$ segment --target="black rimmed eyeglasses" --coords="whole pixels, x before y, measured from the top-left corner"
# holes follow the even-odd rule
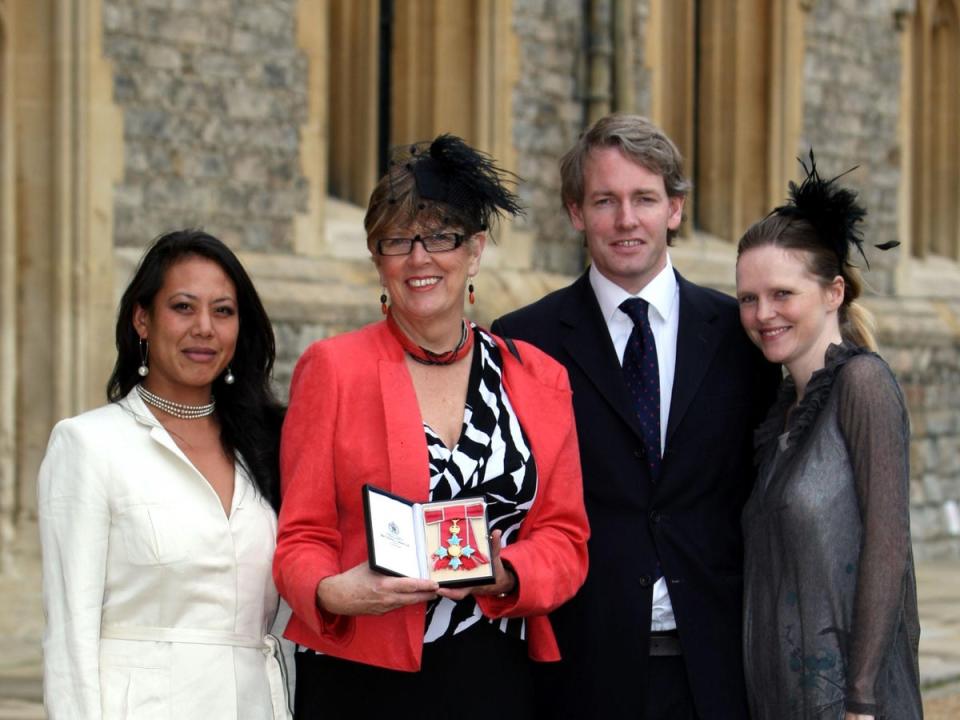
[[[461,246],[465,240],[465,235],[457,233],[439,233],[430,235],[416,235],[412,237],[389,237],[378,240],[376,246],[378,255],[389,256],[407,255],[411,253],[416,242],[420,242],[426,252],[431,253],[440,253],[452,251]]]

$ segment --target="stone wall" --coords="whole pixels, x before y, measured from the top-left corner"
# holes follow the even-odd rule
[[[584,14],[584,4],[559,0],[514,0],[514,26],[520,51],[520,73],[513,97],[513,138],[518,160],[518,172],[524,181],[520,188],[521,199],[530,210],[518,227],[536,234],[533,268],[554,272],[577,273],[583,268],[585,258],[578,233],[572,229],[560,201],[559,159],[569,149],[585,126],[587,101],[591,90],[588,86],[586,48],[588,44],[589,20]],[[607,88],[614,110],[648,113],[650,102],[650,69],[646,66],[643,49],[650,0],[632,0],[632,26],[628,30],[635,53],[633,64],[633,107],[615,107],[614,87]],[[606,19],[612,34],[613,16]]]
[[[622,109],[644,115],[649,115],[651,106],[651,69],[648,65],[645,55],[645,42],[650,12],[650,5],[649,0],[633,0],[633,28],[634,46],[636,53],[633,70],[634,74],[634,89],[636,107]]]
[[[115,241],[128,268],[148,238],[173,227],[203,225],[242,251],[275,322],[278,341],[277,386],[284,395],[295,359],[311,341],[379,319],[375,276],[366,260],[291,257],[294,218],[305,210],[307,185],[298,160],[301,127],[307,110],[306,61],[296,46],[296,0],[104,0],[104,44],[114,68],[114,95],[124,114],[124,176],[115,193]],[[530,210],[517,229],[534,234],[533,273],[501,267],[478,278],[479,304],[471,310],[482,323],[563,283],[583,267],[583,249],[560,205],[558,159],[582,131],[586,100],[583,4],[558,0],[514,0],[513,25],[517,38],[519,75],[512,97],[513,139],[522,200]],[[838,173],[859,163],[862,168],[849,177],[870,210],[867,235],[871,243],[896,239],[898,222],[900,37],[892,16],[903,0],[827,0],[812,3],[807,25],[802,148],[813,144],[824,173]],[[960,313],[954,304],[890,297],[899,251],[870,254],[882,346],[904,387],[913,421],[912,492],[914,532],[918,557],[960,556],[960,330]],[[730,247],[708,252],[704,245],[683,241],[689,247],[676,249],[697,280],[729,289]],[[634,0],[635,93],[636,111],[649,111],[650,71],[644,64],[644,36],[649,10],[648,0]]]
[[[299,128],[306,116],[306,63],[296,43],[296,0],[103,0],[104,49],[114,68],[114,98],[124,113],[124,177],[115,194],[115,243],[142,247],[146,240],[164,231],[185,226],[203,226],[236,248],[283,251],[292,247],[294,214],[305,210],[307,185],[299,167]]]
[[[873,308],[878,318],[881,351],[893,368],[904,391],[911,417],[911,515],[915,554],[920,559],[960,558],[960,301],[916,299],[885,299]]]
[[[804,72],[804,120],[800,151],[813,147],[823,174],[834,175],[859,166],[849,177],[850,185],[860,189],[862,199],[869,211],[865,233],[870,245],[898,239],[897,216],[900,173],[899,114],[901,63],[901,35],[894,25],[894,10],[903,5],[902,0],[831,0],[813,3],[807,25],[807,48]],[[889,253],[867,252],[873,272],[868,277],[873,288],[886,295],[893,287],[892,272],[900,249]]]
[[[578,238],[562,209],[558,160],[576,139],[583,126],[584,118],[583,98],[585,91],[581,70],[584,26],[581,4],[562,0],[514,0],[514,29],[517,34],[520,54],[519,77],[513,96],[513,138],[518,160],[518,173],[524,181],[519,190],[522,203],[530,209],[519,228],[532,230],[536,236],[533,264],[538,268],[552,271],[574,273],[583,267]]]
[[[866,224],[867,245],[899,239],[898,191],[901,180],[900,90],[902,35],[895,22],[895,10],[911,9],[905,0],[877,0],[866,4],[857,0],[832,0],[813,3],[807,25],[804,100],[804,122],[801,148],[815,147],[819,166],[825,174],[835,174],[857,165],[861,167],[849,176],[849,184],[858,188],[869,213]],[[904,247],[885,253],[866,248],[872,270],[865,274],[873,301],[882,353],[890,362],[904,390],[912,422],[911,467],[912,526],[915,552],[920,559],[960,557],[960,328],[958,303],[906,297],[893,299],[894,272]]]

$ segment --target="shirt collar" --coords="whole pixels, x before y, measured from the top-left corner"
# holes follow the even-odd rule
[[[632,297],[639,297],[647,301],[665,323],[670,317],[675,305],[678,285],[669,254],[667,252],[665,267],[636,295],[631,294],[601,274],[594,264],[590,266],[589,279],[605,321],[609,324],[620,311],[618,306],[625,300]]]
[[[124,398],[120,399],[119,404],[129,411],[137,421],[146,426],[163,429],[162,425],[156,418],[147,406],[137,391],[137,387],[135,384]]]

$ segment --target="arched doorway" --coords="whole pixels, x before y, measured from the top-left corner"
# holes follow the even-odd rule
[[[454,132],[510,167],[510,147],[509,108],[502,105],[503,89],[511,79],[504,37],[510,33],[510,7],[490,0],[464,0],[458,3],[436,0],[413,3],[390,0],[336,0],[329,4],[329,192],[334,196],[362,206],[386,164],[387,149],[394,144],[429,139],[441,132]]]
[[[786,0],[651,0],[646,63],[651,69],[651,114],[676,142],[686,160],[686,170],[694,179],[694,190],[685,209],[698,229],[734,242],[748,225],[781,199],[783,186],[797,173],[795,159],[802,121],[804,36],[807,12],[802,3]]]

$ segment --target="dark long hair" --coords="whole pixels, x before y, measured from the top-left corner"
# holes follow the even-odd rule
[[[190,257],[200,257],[215,262],[233,282],[237,295],[239,330],[235,352],[230,365],[236,380],[231,386],[224,383],[222,376],[215,379],[212,390],[216,399],[221,442],[228,455],[236,452],[262,494],[277,509],[279,505],[279,440],[284,408],[273,394],[270,382],[276,351],[272,326],[252,281],[236,256],[222,241],[203,231],[187,229],[166,234],[155,240],[145,253],[120,302],[116,327],[117,360],[107,385],[107,397],[110,402],[116,402],[126,396],[141,380],[137,371],[140,364],[139,337],[133,325],[134,312],[137,305],[151,312],[156,294],[163,285],[167,270],[176,263]]]

